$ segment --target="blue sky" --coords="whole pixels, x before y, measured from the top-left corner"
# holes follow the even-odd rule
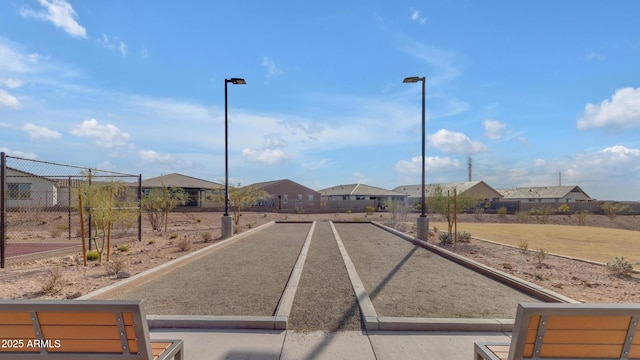
[[[137,174],[146,178],[176,172],[212,181],[224,182],[224,78],[245,77],[247,85],[228,85],[230,182],[243,184],[287,178],[315,189],[357,182],[385,188],[421,183],[421,85],[401,83],[407,76],[426,76],[427,183],[467,181],[469,156],[473,163],[473,180],[483,180],[495,188],[557,185],[561,174],[562,185],[578,185],[595,199],[640,200],[640,29],[637,25],[640,2],[629,0],[611,2],[593,1],[348,1],[137,1],[10,0],[0,2],[0,150],[15,156]]]

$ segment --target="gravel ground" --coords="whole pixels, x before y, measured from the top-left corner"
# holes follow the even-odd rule
[[[311,225],[307,224],[276,224],[270,227],[228,245],[203,258],[188,263],[158,278],[110,297],[114,299],[144,299],[147,313],[155,315],[244,315],[273,316],[278,303]]]
[[[345,267],[331,228],[329,222],[317,222],[293,305],[289,322],[290,329],[306,331],[321,330],[333,332],[337,331],[358,330],[362,329],[359,307]]]
[[[515,318],[515,310],[518,302],[537,302],[538,300],[463,267],[408,242],[372,224],[336,223],[336,228],[374,305],[378,316],[422,317],[431,318]]]

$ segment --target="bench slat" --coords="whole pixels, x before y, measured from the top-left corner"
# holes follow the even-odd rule
[[[541,350],[541,357],[570,358],[609,358],[611,359],[620,358],[623,346],[621,345],[601,345],[581,344],[577,345],[573,344],[545,344]]]
[[[16,325],[20,324],[23,325],[32,325],[31,319],[28,312],[2,312],[0,315],[0,325]]]
[[[49,347],[47,351],[52,352],[87,353],[94,353],[98,352],[109,353],[123,353],[122,345],[119,339],[112,340],[106,339],[96,339],[86,340],[66,339],[60,341],[60,348]]]
[[[567,316],[556,315],[552,316],[549,316],[546,326],[546,330],[555,329],[567,329],[571,330],[590,329],[615,330],[622,330],[627,331],[631,320],[631,316]]]
[[[486,346],[491,352],[501,360],[506,359],[508,358],[509,350],[509,345],[490,345]]]
[[[592,330],[546,330],[544,337],[544,345],[549,344],[586,344],[619,345],[623,345],[627,334],[627,330],[602,330],[594,329]]]
[[[54,312],[38,311],[38,318],[41,325],[116,325],[116,318],[114,312]]]
[[[4,325],[0,326],[0,339],[31,339],[35,338],[35,330],[34,332],[33,327],[30,323],[29,325]]]
[[[63,325],[41,325],[43,335],[45,339],[120,339],[118,328],[114,325],[106,326],[102,325],[98,326],[80,325],[67,326]]]

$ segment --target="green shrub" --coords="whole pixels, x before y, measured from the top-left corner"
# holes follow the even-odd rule
[[[464,231],[461,233],[458,232],[457,237],[457,241],[463,243],[470,243],[472,235],[468,232]]]
[[[170,239],[175,239],[179,237],[179,234],[177,233],[171,233],[170,235]]]
[[[516,218],[517,222],[522,223],[526,223],[528,220],[528,214],[525,212],[516,212]]]
[[[358,222],[362,222],[364,219],[361,217],[357,216],[353,218],[353,221]]]
[[[445,245],[452,244],[453,242],[453,238],[451,233],[445,232],[443,232],[439,234],[439,239],[441,244]]]
[[[375,208],[372,206],[366,206],[365,209],[365,211],[367,215],[371,215],[375,212]]]
[[[570,210],[570,206],[567,204],[563,204],[558,207],[557,211],[561,213],[568,213]]]
[[[586,225],[586,221],[588,217],[591,213],[589,211],[585,210],[583,210],[575,212],[575,214],[578,218],[579,223],[581,226],[585,226]]]
[[[615,257],[614,259],[606,264],[606,268],[616,276],[630,276],[633,270],[633,265],[628,261],[627,261],[625,257]]]
[[[500,207],[499,209],[498,207],[497,214],[502,218],[504,218],[506,216],[507,212],[507,208],[505,207]]]
[[[88,252],[87,251],[86,257],[88,261],[94,261],[99,259],[100,255],[97,250],[92,250]]]
[[[108,275],[116,275],[120,272],[125,270],[126,266],[126,262],[122,256],[113,256],[106,264],[106,271]]]
[[[129,244],[123,244],[119,246],[118,245],[118,250],[120,250],[122,252],[126,252],[130,250],[130,248]]]

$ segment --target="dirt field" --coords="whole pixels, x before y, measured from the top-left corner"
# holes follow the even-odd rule
[[[112,260],[101,264],[90,262],[88,267],[82,266],[78,252],[50,257],[32,257],[27,261],[8,261],[5,269],[0,270],[0,298],[74,298],[121,280],[109,272],[119,263],[121,270],[133,275],[208,245],[202,238],[202,233],[211,233],[214,240],[220,236],[220,213],[171,213],[169,219],[169,227],[167,232],[156,233],[145,230],[142,242],[137,242],[135,238],[119,237],[118,242],[130,244],[128,251],[118,250],[116,246],[111,247]],[[616,277],[601,266],[550,256],[540,263],[529,253],[524,253],[519,249],[473,240],[468,244],[451,249],[471,258],[578,300],[589,302],[637,302],[640,298],[640,273],[627,278]],[[390,213],[377,213],[368,217],[363,214],[327,214],[313,215],[245,213],[240,223],[243,228],[254,227],[273,220],[374,220],[384,223],[389,220]],[[588,224],[603,227],[633,230],[640,234],[640,223],[637,217],[618,216],[613,222],[604,216],[591,215]],[[468,215],[461,216],[460,221],[487,223],[497,223],[504,220],[494,215],[484,215],[478,218]],[[564,216],[552,217],[548,223],[576,225],[578,220]],[[415,235],[415,214],[410,214],[404,227],[404,232]],[[182,240],[190,241],[191,249],[184,251],[178,250],[178,243]],[[52,291],[42,292],[44,286],[52,282],[56,285]],[[59,269],[60,276],[56,278],[49,275],[49,271]],[[429,242],[439,243],[434,236]],[[439,217],[433,216],[431,221],[437,221]]]

